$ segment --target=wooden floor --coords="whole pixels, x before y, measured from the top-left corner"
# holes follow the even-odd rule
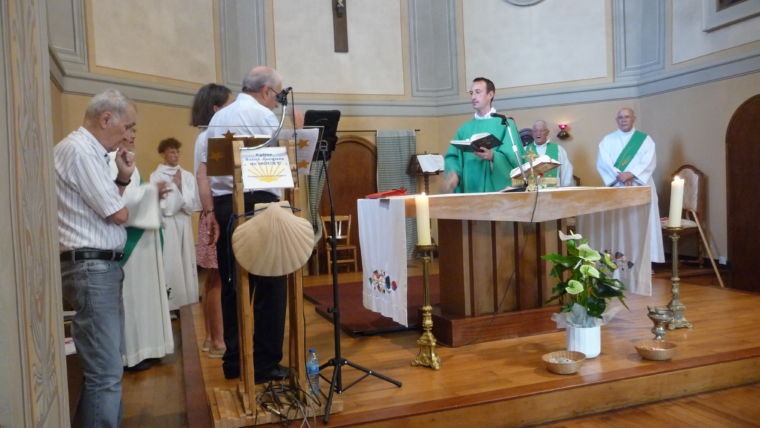
[[[670,294],[670,281],[666,278],[656,278],[653,297],[629,296],[630,312],[625,311],[602,330],[602,355],[585,363],[579,375],[563,376],[550,374],[542,367],[541,354],[564,348],[564,331],[455,348],[437,348],[443,365],[439,371],[409,366],[417,351],[417,333],[411,332],[355,339],[342,335],[342,357],[402,382],[401,389],[376,377],[365,378],[339,396],[344,410],[331,416],[329,426],[404,424],[408,426],[500,426],[550,424],[554,426],[639,426],[645,424],[684,426],[755,426],[760,418],[760,406],[753,405],[760,397],[760,336],[754,328],[760,321],[760,296],[716,287],[710,277],[682,278],[681,300],[687,305],[686,317],[696,327],[668,332],[667,339],[679,345],[677,356],[670,362],[642,362],[632,346],[635,341],[651,338],[651,323],[646,316],[646,306],[667,304]],[[183,309],[181,352],[146,372],[124,376],[124,427],[209,426],[212,422],[203,418],[203,410],[213,410],[206,417],[214,418],[213,388],[235,387],[235,382],[223,380],[219,361],[198,353],[203,323],[197,306]],[[335,354],[332,325],[314,312],[313,305],[306,303],[307,347],[315,347],[324,362]],[[363,373],[346,366],[342,370],[344,387]],[[306,286],[330,281],[328,277],[308,277]],[[341,282],[355,281],[350,275],[341,275]],[[184,390],[194,394],[185,405]],[[629,408],[652,400],[659,403]],[[322,420],[309,420],[312,425],[322,425]],[[596,415],[577,418],[593,411]],[[661,401],[674,397],[686,397],[675,400]]]

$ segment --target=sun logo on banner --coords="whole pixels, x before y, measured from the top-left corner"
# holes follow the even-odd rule
[[[261,181],[268,182],[273,182],[282,177],[286,170],[285,164],[281,163],[276,164],[258,164],[252,165],[247,168],[247,173],[252,176]]]

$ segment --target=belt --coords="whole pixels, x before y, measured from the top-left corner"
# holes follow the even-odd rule
[[[101,260],[120,261],[123,257],[123,252],[114,250],[84,249],[77,249],[61,252],[60,255],[60,261],[63,262],[67,261],[72,262],[82,260]]]

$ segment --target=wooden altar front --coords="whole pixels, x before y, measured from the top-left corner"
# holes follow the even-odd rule
[[[544,306],[556,280],[549,277],[550,268],[540,255],[561,250],[557,231],[564,223],[564,219],[624,208],[650,205],[651,191],[648,187],[605,188],[576,188],[549,189],[538,192],[435,195],[429,197],[430,216],[438,221],[440,306],[434,308],[434,334],[440,343],[455,347],[481,342],[557,330],[551,314],[557,311],[556,305]],[[415,217],[414,197],[405,200],[406,217]],[[646,227],[641,231],[634,229],[633,233],[647,233]],[[631,223],[632,228],[640,227]]]

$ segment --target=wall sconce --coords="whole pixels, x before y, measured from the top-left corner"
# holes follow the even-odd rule
[[[558,139],[564,140],[570,138],[570,135],[568,131],[569,127],[568,124],[559,124],[558,126],[560,130],[557,135]]]

